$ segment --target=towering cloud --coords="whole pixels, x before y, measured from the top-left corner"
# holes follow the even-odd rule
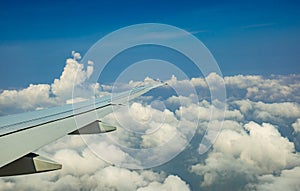
[[[83,84],[91,75],[93,71],[93,63],[91,60],[86,68],[82,65],[79,60],[81,57],[79,53],[73,51],[72,54],[73,58],[66,59],[66,64],[61,75],[59,79],[54,79],[54,82],[51,84],[41,84],[35,85],[31,84],[26,88],[18,90],[4,90],[0,95],[0,115],[10,114],[25,111],[45,108],[53,106],[60,105],[66,103],[72,103],[68,100],[72,100],[73,88],[77,88],[76,99],[80,101],[85,99],[88,94],[84,92],[95,91],[96,95],[99,88],[99,84]]]

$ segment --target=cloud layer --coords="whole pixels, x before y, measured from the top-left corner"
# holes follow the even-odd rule
[[[127,191],[178,190],[182,191],[189,190],[299,190],[300,168],[300,105],[300,75],[272,76],[246,75],[224,76],[227,92],[226,113],[216,105],[211,103],[209,90],[205,78],[196,78],[179,80],[173,75],[168,82],[171,86],[161,88],[154,93],[143,96],[128,105],[128,110],[119,110],[103,119],[110,123],[124,127],[109,136],[117,143],[127,148],[155,148],[162,145],[167,146],[159,151],[164,153],[185,148],[184,152],[174,158],[165,165],[146,170],[130,170],[110,164],[99,158],[80,136],[67,136],[39,150],[38,152],[63,164],[63,170],[42,174],[5,178],[0,179],[0,190],[118,190]],[[93,71],[93,64],[91,60],[87,66],[80,63],[81,55],[73,51],[72,58],[66,60],[66,65],[59,79],[55,79],[52,84],[44,84],[30,85],[26,88],[18,90],[4,90],[0,95],[0,114],[3,115],[38,109],[46,108],[72,102],[72,90],[75,85],[78,90],[76,101],[90,98],[86,92],[95,90],[97,95],[108,94],[115,88],[119,91],[133,87],[142,82],[132,82],[128,84],[117,84],[114,88],[110,85],[90,84],[86,83]],[[104,155],[112,157],[121,163],[130,160],[138,160],[120,148],[105,141],[99,142],[99,136],[92,136],[88,137],[96,147],[105,149]],[[203,155],[200,151],[200,143],[208,127],[217,130],[223,124],[222,132],[208,132],[207,136],[218,136],[209,151]],[[210,78],[212,88],[217,88],[220,77],[215,74],[211,74],[206,78]],[[179,135],[173,145],[165,145],[174,135]],[[146,156],[153,159],[157,156],[150,152]],[[188,137],[194,134],[194,128],[196,133],[190,144]],[[213,108],[215,115],[210,115]],[[148,77],[145,81],[153,80]],[[73,75],[77,75],[76,82]]]

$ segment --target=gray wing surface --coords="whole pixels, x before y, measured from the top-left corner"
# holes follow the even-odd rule
[[[104,116],[112,112],[112,107],[123,104],[157,87],[164,85],[162,82],[156,82],[151,84],[136,87],[130,91],[125,92],[106,97],[98,98],[92,101],[83,102],[76,105],[76,107],[70,105],[25,113],[8,116],[0,117],[0,176],[6,176],[35,173],[61,169],[62,165],[32,152],[66,135],[106,133],[117,129],[109,124],[101,122],[101,120]],[[74,118],[79,116],[84,121],[78,128],[78,124]],[[97,115],[97,119],[90,117],[93,112]]]

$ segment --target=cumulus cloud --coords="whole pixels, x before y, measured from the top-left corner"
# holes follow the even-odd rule
[[[298,97],[299,93],[298,82],[299,84],[299,76],[295,75],[285,76],[273,76],[268,79],[261,76],[245,76],[239,75],[237,76],[225,77],[228,95],[227,107],[230,111],[226,111],[223,129],[209,154],[203,161],[191,166],[190,171],[198,175],[203,179],[198,184],[205,190],[217,190],[221,189],[226,190],[267,190],[271,188],[275,188],[277,184],[282,184],[277,188],[283,188],[285,184],[284,182],[279,183],[281,179],[279,177],[287,172],[291,169],[296,169],[300,164],[299,154],[295,147],[298,143],[297,136],[290,136],[287,132],[287,128],[292,127],[297,133],[299,113]],[[267,189],[262,186],[263,182],[263,177],[272,177]],[[292,184],[290,187],[292,191],[298,186],[293,180],[288,178],[286,181]],[[235,117],[230,119],[229,113]],[[200,135],[204,132],[199,131]],[[277,125],[269,124],[272,123]]]
[[[237,105],[242,113],[249,116],[254,116],[252,117],[263,121],[265,121],[272,122],[280,120],[292,119],[296,118],[300,116],[300,106],[295,102],[289,102],[269,103],[265,103],[260,101],[258,102],[251,101],[248,99],[244,99],[246,100],[238,100],[233,102],[233,104]]]
[[[72,55],[74,60],[78,60],[82,58],[81,57],[80,53],[73,51],[72,50]]]
[[[40,84],[36,85],[30,84],[26,89],[18,90],[4,90],[0,95],[0,113],[1,115],[18,112],[20,110],[26,111],[30,110],[39,109],[51,106],[56,104],[55,101],[50,98],[50,86],[47,84]]]
[[[300,87],[299,83],[300,79],[300,75],[293,74],[284,76],[280,75],[265,76],[255,75],[245,75],[225,76],[224,81],[226,85],[227,93],[227,97],[230,99],[248,99],[252,101],[259,101],[267,103],[276,102],[300,102]],[[223,83],[222,79],[215,73],[212,73],[205,78],[197,77],[199,78],[193,78],[190,80],[179,80],[174,76],[169,80],[167,81],[171,86],[176,87],[180,87],[188,91],[188,94],[185,94],[187,97],[190,93],[189,88],[196,88],[199,96],[203,97],[210,96],[208,88],[214,89],[215,86],[216,88]],[[208,87],[207,82],[211,82]]]
[[[182,149],[182,145],[188,149],[183,154],[176,157],[166,165],[147,170],[130,170],[109,164],[95,155],[95,150],[90,150],[94,147],[101,150],[103,155],[111,157],[120,164],[127,162],[141,162],[136,158],[107,141],[99,141],[102,135],[94,135],[84,139],[79,136],[68,136],[42,148],[37,152],[63,164],[63,170],[43,174],[4,178],[0,180],[1,190],[120,190],[136,190],[140,191],[163,190],[226,190],[299,190],[300,158],[297,148],[300,129],[300,109],[299,105],[300,97],[300,75],[275,76],[241,75],[224,77],[228,96],[225,112],[218,104],[218,100],[210,100],[210,90],[217,90],[223,79],[214,73],[204,78],[197,78],[178,80],[174,75],[167,81],[170,86],[162,88],[162,95],[147,95],[107,116],[102,120],[114,125],[123,127],[107,136],[125,147],[146,149],[139,154],[152,160],[162,157],[146,150],[150,148],[159,148],[161,153],[166,153]],[[153,79],[147,78],[143,81],[131,81],[127,84],[122,83],[110,84],[90,84],[86,83],[93,73],[95,63],[89,60],[86,66],[80,63],[81,55],[72,51],[72,58],[66,59],[66,65],[60,77],[54,80],[52,84],[44,84],[30,85],[26,88],[18,90],[3,90],[0,94],[0,115],[15,113],[22,111],[40,109],[63,104],[77,102],[91,98],[89,92],[95,90],[97,95],[127,90]],[[217,136],[216,142],[211,139],[212,148],[203,156],[199,144],[205,135],[213,137]],[[193,135],[196,126],[198,128],[194,139],[189,143],[189,136]],[[76,89],[76,99],[71,98],[74,85]],[[176,142],[167,143],[172,138],[176,137]],[[207,132],[208,127],[216,131]],[[87,140],[91,141],[88,148],[86,144]],[[224,128],[219,132],[221,123]],[[164,150],[161,145],[167,146]],[[159,102],[153,102],[156,98]]]
[[[151,105],[134,102],[127,107],[123,107],[102,119],[104,121],[108,121],[118,128],[116,132],[108,134],[103,138],[108,144],[110,146],[104,147],[100,147],[95,145],[94,150],[97,150],[97,153],[105,153],[106,147],[113,146],[119,150],[106,155],[106,159],[116,164],[128,166],[136,165],[136,168],[147,167],[151,167],[165,162],[169,160],[179,153],[182,149],[186,147],[197,127],[196,121],[191,121],[187,120],[167,109],[163,109],[161,110],[151,107]],[[92,144],[94,140],[87,140]],[[117,152],[121,152],[118,155]],[[123,153],[129,153],[126,155]]]
[[[61,140],[47,146],[48,157],[50,157],[63,164],[63,170],[47,173],[14,177],[3,178],[0,181],[1,190],[40,190],[42,189],[47,191],[58,190],[83,190],[128,191],[133,191],[141,189],[152,190],[155,188],[162,188],[166,189],[178,187],[177,189],[189,190],[188,185],[183,180],[178,177],[170,175],[168,176],[163,172],[154,172],[150,170],[143,170],[135,171],[111,165],[98,158],[86,145],[83,148],[79,136],[75,136],[75,138],[66,137]],[[74,147],[78,144],[82,150]],[[68,148],[63,148],[62,142]],[[44,149],[38,153],[45,153]]]
[[[0,94],[0,115],[18,113],[22,111],[26,111],[45,108],[60,105],[66,103],[72,103],[72,97],[74,87],[76,91],[75,98],[78,100],[83,100],[83,98],[90,98],[92,94],[90,93],[92,92],[98,95],[100,87],[99,83],[91,84],[85,84],[84,82],[90,77],[93,72],[93,65],[91,60],[86,68],[82,63],[78,62],[81,58],[80,54],[74,51],[72,51],[73,58],[66,59],[66,64],[61,75],[59,79],[54,79],[54,82],[51,84],[39,84],[35,85],[31,84],[26,88],[18,90],[3,90]]]
[[[163,183],[158,182],[154,182],[150,183],[147,187],[140,188],[136,191],[158,191],[156,190],[163,191],[171,191],[169,190],[176,191],[188,191],[190,190],[188,185],[184,182],[177,176],[170,175],[165,179]]]
[[[300,102],[299,90],[300,92],[300,87],[298,83],[299,81],[300,75],[289,75],[285,76],[275,75],[267,77],[256,75],[238,75],[236,76],[232,76],[224,77],[225,82],[227,86],[228,92],[230,97],[241,98],[247,98],[256,101],[271,102],[278,101],[282,102],[283,101],[293,101]]]
[[[292,125],[293,128],[296,133],[299,133],[300,131],[300,119],[297,119],[297,121],[295,121]]]
[[[300,167],[294,167],[296,168],[285,170],[284,170],[279,174],[281,175],[274,175],[270,174],[261,176],[258,179],[258,183],[254,184],[249,184],[246,186],[246,190],[250,190],[269,191],[278,191],[285,190],[294,191],[298,191],[300,188],[300,181],[299,183],[300,175]]]
[[[225,126],[213,147],[213,151],[209,154],[207,159],[202,163],[192,166],[191,171],[204,177],[204,180],[201,184],[201,186],[222,185],[226,184],[231,185],[233,189],[241,189],[241,188],[245,182],[255,182],[260,175],[279,173],[283,170],[292,168],[300,165],[300,155],[295,152],[294,144],[286,138],[282,137],[276,128],[270,124],[265,124],[260,125],[253,122],[249,122],[242,127],[241,125],[238,132],[237,130],[230,127]]]

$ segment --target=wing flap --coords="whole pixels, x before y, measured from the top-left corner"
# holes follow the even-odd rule
[[[90,134],[106,133],[107,132],[115,131],[117,128],[108,124],[104,123],[99,120],[97,120],[93,122],[89,124],[88,124],[85,126],[70,133],[68,134],[71,135]]]
[[[61,169],[62,165],[56,162],[46,158],[34,153],[30,153],[8,164],[1,168],[0,169],[0,176],[7,176],[22,175],[36,173],[51,171]]]

